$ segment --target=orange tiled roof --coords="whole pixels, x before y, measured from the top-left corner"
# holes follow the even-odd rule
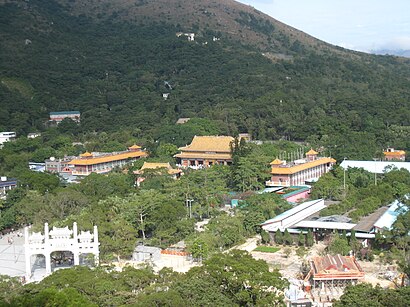
[[[68,164],[75,165],[91,165],[103,163],[116,161],[123,160],[140,157],[147,156],[147,153],[142,151],[126,151],[128,152],[124,152],[116,154],[104,156],[94,157],[87,159],[75,159],[68,163]]]
[[[405,151],[401,150],[396,150],[398,151],[384,152],[384,155],[394,156],[398,156],[405,155]]]
[[[287,166],[272,168],[272,169],[271,173],[280,175],[287,174],[293,174],[310,168],[328,163],[334,163],[337,161],[332,158],[324,157],[325,158],[320,158],[316,160],[309,162],[289,167],[285,167]]]
[[[354,277],[359,278],[364,276],[364,272],[353,256],[342,256],[338,254],[334,256],[328,255],[321,257],[316,257],[311,260],[311,266],[313,271],[313,275],[314,279],[319,278],[317,279],[335,277],[343,279],[344,277],[350,278]]]
[[[280,159],[276,159],[269,164],[271,165],[279,165],[283,163]]]
[[[182,152],[182,153],[174,155],[174,157],[180,158],[191,159],[197,159],[216,160],[230,160],[232,159],[231,154],[217,153],[214,154],[201,152]]]
[[[230,145],[234,138],[230,136],[194,136],[193,140],[192,140],[191,144],[184,147],[178,148],[184,152],[190,151],[199,152],[219,152],[230,153]]]
[[[316,150],[311,149],[305,154],[308,155],[316,155],[319,153],[315,151]]]

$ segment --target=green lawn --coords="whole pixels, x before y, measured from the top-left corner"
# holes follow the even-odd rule
[[[262,246],[258,246],[254,251],[264,252],[273,253],[277,252],[277,251],[281,249],[276,247]]]

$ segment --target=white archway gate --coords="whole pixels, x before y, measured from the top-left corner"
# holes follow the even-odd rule
[[[30,233],[28,227],[25,227],[25,245],[26,281],[30,281],[31,277],[31,255],[44,255],[47,275],[51,274],[51,253],[55,252],[70,251],[73,255],[74,265],[79,265],[80,254],[90,254],[94,255],[95,265],[98,265],[99,259],[99,250],[98,231],[97,226],[94,226],[93,233],[89,231],[81,231],[78,235],[77,223],[74,221],[72,230],[67,227],[61,228],[53,227],[51,231],[49,229],[48,223],[45,223],[44,228],[44,235],[40,232],[34,232]]]

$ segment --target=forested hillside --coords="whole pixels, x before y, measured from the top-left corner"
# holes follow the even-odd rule
[[[361,54],[328,45],[282,24],[247,6],[231,1],[223,1],[220,8],[224,15],[216,15],[218,5],[211,1],[195,1],[200,7],[192,6],[190,1],[174,1],[166,8],[163,1],[77,1],[33,0],[28,2],[16,1],[0,1],[0,38],[2,49],[0,56],[0,130],[16,131],[20,134],[44,129],[50,111],[79,110],[82,114],[80,132],[111,132],[127,128],[139,129],[146,136],[156,137],[158,129],[174,123],[178,117],[203,117],[214,121],[221,133],[234,135],[239,132],[250,132],[256,139],[277,139],[306,140],[315,146],[324,146],[338,158],[371,158],[388,145],[410,150],[410,61],[402,58]],[[189,42],[185,36],[176,37],[178,31],[196,33],[195,42]],[[193,9],[198,22],[185,18]],[[165,101],[162,93],[171,93]],[[156,2],[159,10],[153,10]]]

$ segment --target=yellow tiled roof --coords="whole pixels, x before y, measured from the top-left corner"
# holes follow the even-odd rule
[[[191,144],[184,147],[178,148],[182,151],[208,152],[223,152],[230,153],[230,145],[234,138],[230,136],[194,136],[193,140],[192,140]]]
[[[191,159],[195,159],[214,160],[231,160],[232,158],[230,154],[219,153],[213,154],[206,153],[200,152],[185,152],[178,154],[177,154],[173,156],[179,158]]]
[[[320,158],[316,160],[309,162],[297,165],[290,167],[278,167],[272,168],[272,169],[271,173],[275,175],[293,174],[310,168],[328,163],[334,163],[337,161],[332,158],[324,157],[326,158]]]
[[[148,162],[144,162],[143,165],[140,170],[147,169],[165,168],[170,169],[172,168],[170,164],[168,163],[158,163]]]
[[[384,151],[384,155],[389,155],[394,156],[405,155],[405,151],[401,150],[397,150],[399,151],[385,152]]]
[[[315,151],[316,150],[311,149],[305,154],[308,155],[316,155],[319,153]]]
[[[177,174],[182,172],[181,170],[177,169],[173,169],[171,165],[168,163],[160,163],[144,162],[144,163],[140,170],[134,171],[134,174],[142,174],[144,169],[152,169],[165,168],[168,170],[168,174]]]
[[[92,157],[93,155],[89,152],[88,151],[82,154],[79,155],[82,157]]]
[[[128,151],[130,152],[125,152],[117,154],[104,156],[94,157],[86,159],[75,159],[68,163],[74,165],[92,165],[101,163],[117,161],[122,160],[139,157],[147,156],[147,153],[142,151]]]
[[[139,146],[135,144],[131,146],[130,145],[129,149],[141,149],[141,146]]]
[[[276,159],[269,164],[271,165],[279,165],[283,163],[280,159]]]

